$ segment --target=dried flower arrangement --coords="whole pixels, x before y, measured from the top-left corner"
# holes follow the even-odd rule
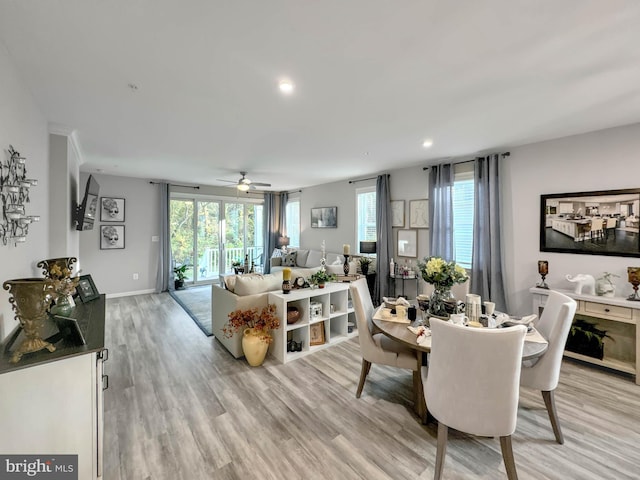
[[[236,333],[248,328],[253,328],[261,338],[269,343],[273,342],[270,333],[270,330],[279,328],[280,322],[276,314],[276,306],[273,304],[269,304],[261,309],[255,308],[244,310],[241,309],[235,310],[228,315],[229,320],[223,328],[223,333],[226,338],[230,338]]]

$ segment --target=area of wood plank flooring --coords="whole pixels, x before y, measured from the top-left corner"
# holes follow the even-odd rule
[[[267,360],[262,367],[252,368],[243,360],[236,360],[212,337],[206,338],[190,318],[167,293],[108,299],[107,306],[106,345],[111,352],[104,368],[109,377],[109,387],[105,393],[105,480],[188,479],[433,479],[437,424],[422,425],[412,411],[411,372],[373,365],[361,398],[354,398],[361,362],[357,338],[283,365]],[[630,378],[565,360],[556,399],[566,444],[557,445],[539,392],[521,389],[517,430],[512,438],[519,479],[636,479],[640,477],[640,388]],[[443,479],[506,479],[498,439],[472,437],[451,430]]]

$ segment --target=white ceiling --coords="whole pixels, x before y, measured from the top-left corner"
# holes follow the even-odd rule
[[[237,180],[241,169],[254,181],[271,183],[276,191],[365,176],[403,166],[424,165],[439,159],[507,149],[513,146],[640,121],[640,2],[636,0],[321,0],[0,0],[0,39],[48,121],[75,130],[84,160],[83,171],[203,184],[218,185],[217,178]],[[294,95],[283,97],[276,85],[285,76],[296,84]],[[421,144],[427,136],[435,141],[428,151]]]

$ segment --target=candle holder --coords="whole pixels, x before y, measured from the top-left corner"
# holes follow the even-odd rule
[[[634,301],[640,301],[640,297],[638,294],[638,288],[640,284],[640,267],[627,267],[628,276],[628,280],[633,286],[634,293],[627,298],[627,300]]]
[[[538,271],[541,276],[541,282],[537,284],[536,285],[537,288],[549,289],[549,286],[546,284],[545,279],[548,274],[548,261],[544,260],[539,260],[538,263]]]
[[[343,269],[345,276],[349,275],[350,267],[349,263],[349,259],[350,255],[346,254],[344,254],[344,260]]]

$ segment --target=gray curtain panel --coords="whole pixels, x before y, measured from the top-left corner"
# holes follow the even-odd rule
[[[451,164],[440,164],[432,167],[429,172],[429,192],[430,256],[439,256],[448,261],[454,261],[453,216],[453,198],[454,172]]]
[[[393,233],[392,229],[390,183],[390,174],[384,174],[377,177],[376,190],[376,211],[377,233],[377,272],[374,290],[373,302],[376,306],[381,303],[382,296],[389,296],[390,286],[390,278],[389,263],[394,253]]]
[[[287,236],[286,215],[286,207],[288,200],[288,192],[280,192],[280,215],[279,228],[280,236]]]
[[[270,258],[273,251],[276,247],[279,234],[279,220],[276,214],[276,195],[273,193],[264,193],[264,200],[265,226],[266,224],[264,242],[265,248],[263,258],[263,273],[270,273]]]
[[[170,191],[168,183],[159,183],[160,209],[160,237],[158,257],[158,265],[155,289],[156,293],[167,291],[169,286],[170,274],[172,273],[171,264],[170,231],[169,230],[170,220],[169,216],[170,212]]]
[[[474,165],[475,198],[473,251],[472,256],[472,267],[470,289],[484,299],[495,302],[497,310],[506,311],[503,276],[500,216],[500,189],[499,172],[501,155],[495,154],[490,156],[475,158]]]

